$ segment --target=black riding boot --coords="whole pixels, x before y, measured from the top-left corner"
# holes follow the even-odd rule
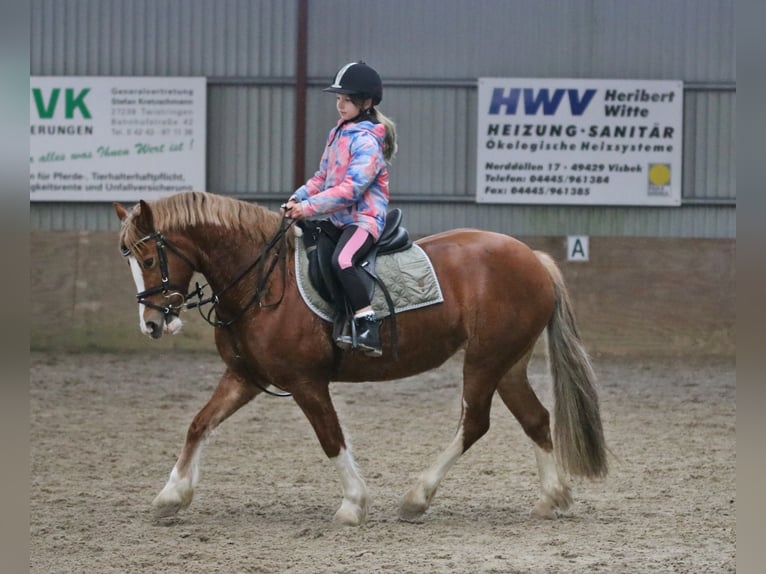
[[[379,322],[375,317],[374,313],[361,317],[353,319],[356,327],[357,347],[365,353],[365,355],[372,357],[378,357],[382,356],[382,351],[379,332]]]

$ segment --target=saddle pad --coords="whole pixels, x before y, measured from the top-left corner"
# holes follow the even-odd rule
[[[443,302],[443,297],[439,283],[430,260],[424,251],[416,243],[411,248],[399,253],[378,255],[375,264],[378,277],[383,281],[394,303],[395,312],[399,313]],[[333,307],[321,297],[311,283],[308,272],[308,258],[302,241],[296,240],[295,273],[298,288],[305,302],[312,311],[325,320],[332,321],[335,313]],[[377,317],[382,318],[390,314],[386,301],[381,289],[376,285],[372,305]]]

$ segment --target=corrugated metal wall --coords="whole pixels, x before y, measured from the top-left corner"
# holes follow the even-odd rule
[[[407,227],[417,235],[459,226],[473,226],[521,235],[556,235],[567,234],[700,237],[736,237],[734,0],[574,0],[570,2],[519,0],[390,0],[379,2],[356,0],[309,0],[306,176],[312,173],[318,162],[327,130],[337,118],[331,100],[320,89],[343,62],[363,58],[379,70],[386,85],[382,109],[399,123],[400,151],[391,168],[393,202],[405,208]],[[297,0],[32,0],[31,75],[203,75],[208,77],[208,190],[275,205],[292,190]],[[675,208],[475,205],[476,77],[484,76],[680,79],[686,82],[683,207]],[[114,229],[117,223],[108,204],[32,203],[31,212],[33,229]]]
[[[358,57],[375,61],[384,76],[437,79],[488,76],[682,79],[688,81],[734,80],[734,2],[730,0],[477,0],[387,0],[383,2],[367,2],[356,0],[310,0],[310,71],[334,71],[345,58]]]
[[[31,0],[31,75],[204,76],[288,77],[293,75],[295,56],[295,1],[273,0]]]

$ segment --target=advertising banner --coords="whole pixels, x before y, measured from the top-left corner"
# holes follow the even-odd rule
[[[133,201],[153,198],[183,191],[205,189],[206,135],[206,79],[202,77],[70,77],[30,77],[30,201]]]
[[[477,203],[677,206],[681,204],[683,120],[683,85],[681,81],[480,78],[478,82]]]

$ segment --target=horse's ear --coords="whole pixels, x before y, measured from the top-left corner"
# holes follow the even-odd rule
[[[148,232],[154,231],[153,214],[148,204],[144,200],[140,200],[134,218],[138,227]]]
[[[114,202],[113,205],[116,213],[119,219],[122,221],[128,216],[128,212],[123,205],[117,202]]]

